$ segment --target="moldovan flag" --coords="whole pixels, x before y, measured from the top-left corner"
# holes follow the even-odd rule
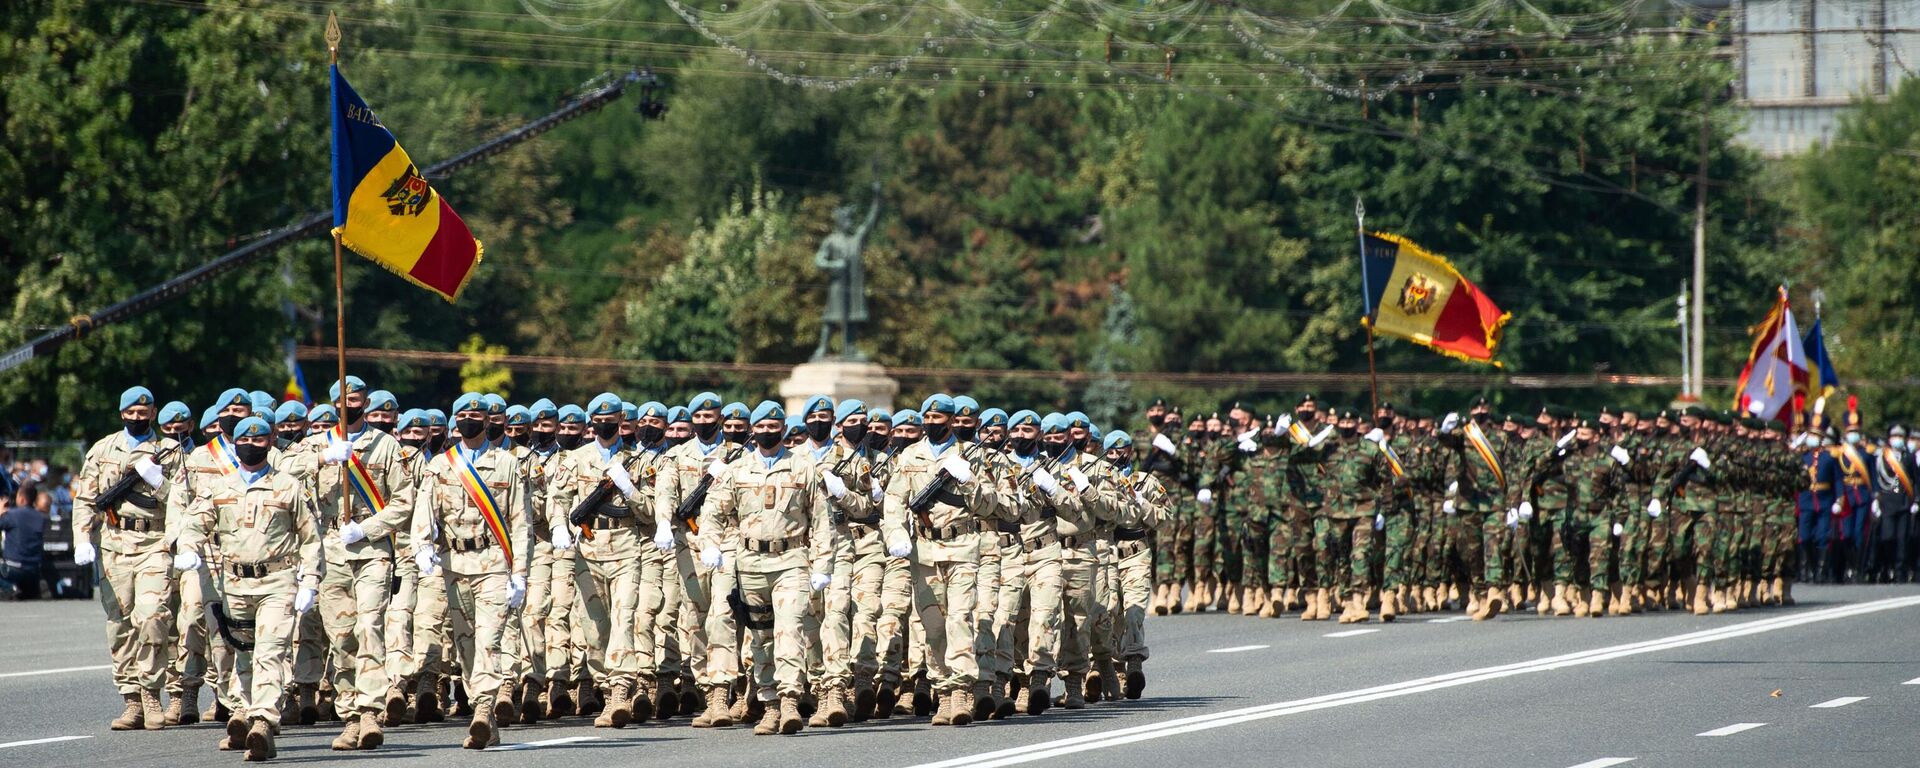
[[[482,247],[456,213],[428,183],[393,137],[334,66],[331,73],[332,155],[335,233],[342,245],[451,302],[457,298],[482,258]]]
[[[1808,360],[1803,347],[1802,339],[1790,310],[1785,286],[1779,288],[1775,304],[1763,323],[1750,330],[1755,339],[1749,359],[1738,380],[1738,406],[1741,411],[1766,419],[1783,418],[1783,412],[1791,406],[1797,395],[1804,398],[1809,382]]]
[[[1455,358],[1501,365],[1492,359],[1510,315],[1504,312],[1442,257],[1426,251],[1399,235],[1375,232],[1362,235],[1362,263],[1367,319],[1376,332],[1402,338]]]

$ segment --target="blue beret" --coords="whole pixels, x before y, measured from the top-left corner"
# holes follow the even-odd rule
[[[1091,424],[1090,419],[1083,413],[1079,411],[1074,411],[1065,415],[1069,427],[1088,428]]]
[[[1051,413],[1042,419],[1040,426],[1042,432],[1046,434],[1051,434],[1065,432],[1068,428],[1068,424],[1067,417],[1061,414],[1055,413]]]
[[[691,412],[686,406],[674,406],[668,409],[666,419],[667,423],[671,424],[676,423],[691,423]]]
[[[475,392],[466,392],[454,400],[448,409],[449,413],[456,414],[462,411],[472,410],[487,411],[487,405],[482,395]]]
[[[831,398],[821,395],[816,395],[809,398],[799,413],[804,416],[809,415],[817,411],[827,411],[832,412],[835,408],[834,402]]]
[[[214,401],[213,406],[216,410],[237,404],[251,406],[251,399],[246,390],[239,388],[228,388]]]
[[[255,390],[248,393],[249,400],[256,411],[261,411],[272,412],[275,407],[275,400],[272,395],[264,391]]]
[[[487,393],[481,396],[485,409],[490,415],[495,414],[504,414],[506,407],[506,401],[501,395],[494,393]]]
[[[935,394],[928,397],[922,404],[921,411],[925,413],[937,412],[951,414],[955,413],[955,401],[946,394]]]
[[[866,405],[859,399],[848,399],[840,402],[834,410],[834,422],[838,423],[853,415],[867,414]]]
[[[562,423],[580,423],[584,424],[587,420],[585,412],[580,406],[573,404],[568,404],[558,409],[558,420]]]
[[[1103,450],[1109,451],[1119,447],[1132,447],[1134,441],[1127,432],[1116,430],[1106,435],[1103,441]]]
[[[1042,422],[1040,416],[1032,410],[1023,409],[1013,413],[1008,419],[1007,425],[1010,429],[1014,427],[1030,424],[1036,427],[1040,426]]]
[[[376,390],[368,395],[367,411],[393,410],[398,411],[397,399],[389,390]]]
[[[792,435],[805,431],[805,421],[803,416],[797,414],[789,415],[785,418],[785,436],[791,437]]]
[[[1090,423],[1087,427],[1089,433],[1089,437],[1097,442],[1102,439],[1102,430],[1096,425]]]
[[[908,424],[919,426],[923,424],[923,420],[920,413],[911,409],[903,409],[893,413],[891,424],[895,427]]]
[[[889,409],[883,408],[876,408],[870,410],[868,414],[870,423],[876,423],[886,426],[890,426],[892,422],[892,413]]]
[[[525,407],[517,404],[509,406],[506,410],[506,424],[511,425],[527,425],[531,423],[532,419],[531,412]]]
[[[396,431],[403,430],[416,426],[425,427],[424,418],[422,412],[417,409],[409,409],[401,413],[396,422]]]
[[[953,398],[956,415],[971,416],[977,415],[981,409],[980,405],[977,400],[969,396],[961,395]]]
[[[350,375],[346,377],[347,392],[364,392],[366,389],[366,383],[359,377]],[[329,389],[329,400],[337,401],[341,399],[341,394],[340,385],[337,380]]]
[[[743,403],[733,402],[725,405],[721,410],[721,415],[723,420],[749,420],[750,411]]]
[[[531,417],[535,420],[557,418],[557,406],[549,399],[543,397],[533,402],[528,408]]]
[[[722,402],[721,398],[712,392],[702,392],[691,399],[686,407],[691,411],[696,411],[721,408]]]
[[[151,391],[145,387],[136,385],[125,390],[121,395],[119,401],[119,410],[124,410],[135,405],[155,405],[155,398]]]
[[[756,423],[767,420],[785,421],[786,415],[784,408],[779,404],[770,400],[764,400],[755,407],[749,419],[749,423]]]
[[[217,422],[220,410],[220,406],[216,404],[210,406],[203,411],[199,420],[198,425],[200,429],[204,430],[213,425]]]
[[[637,407],[637,416],[641,418],[654,417],[658,417],[664,420],[667,414],[667,409],[665,405],[656,401],[649,401],[642,404]]]
[[[323,403],[317,405],[309,411],[309,420],[312,422],[324,422],[337,423],[339,417],[336,410],[333,405]]]
[[[160,409],[155,422],[164,425],[179,421],[183,421],[189,418],[191,414],[190,409],[181,401],[171,401]]]
[[[258,417],[248,417],[239,422],[235,427],[234,434],[230,436],[234,438],[267,436],[271,435],[271,429],[266,421]]]
[[[629,402],[623,401],[620,404],[621,413],[625,419],[630,420],[636,419],[638,415],[638,407]]]
[[[609,392],[604,392],[592,399],[585,410],[587,416],[618,415],[622,413],[621,400],[617,395]]]
[[[981,427],[995,426],[1006,426],[1008,421],[1008,416],[1006,412],[999,408],[989,408],[980,412],[979,417]]]
[[[436,408],[424,410],[423,414],[427,422],[427,426],[438,426],[445,427],[448,423],[447,414]]]
[[[282,422],[292,419],[305,419],[308,414],[308,408],[298,401],[286,401],[275,412],[276,422]]]

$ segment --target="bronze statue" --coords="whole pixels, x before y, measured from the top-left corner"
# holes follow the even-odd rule
[[[840,359],[860,361],[867,358],[855,347],[855,327],[868,321],[869,317],[864,292],[864,273],[861,255],[865,241],[879,214],[880,183],[876,181],[872,185],[873,199],[864,221],[856,230],[852,226],[853,206],[849,204],[838,207],[834,213],[834,229],[823,241],[814,259],[815,265],[829,273],[831,280],[823,313],[819,344],[811,358],[816,361],[828,358],[828,342],[834,325],[840,325],[843,340]]]

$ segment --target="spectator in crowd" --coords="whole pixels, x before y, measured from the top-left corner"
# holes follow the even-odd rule
[[[0,599],[39,599],[41,595],[43,545],[48,519],[41,503],[42,494],[32,484],[25,484],[14,494],[13,505],[0,515]]]

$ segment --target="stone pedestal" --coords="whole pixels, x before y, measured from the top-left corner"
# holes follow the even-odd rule
[[[780,383],[779,392],[789,413],[797,413],[811,395],[824,395],[839,401],[851,398],[863,401],[869,409],[882,408],[892,410],[895,396],[900,392],[899,382],[887,375],[884,368],[876,363],[860,361],[829,361],[810,362],[796,366],[789,377]]]

